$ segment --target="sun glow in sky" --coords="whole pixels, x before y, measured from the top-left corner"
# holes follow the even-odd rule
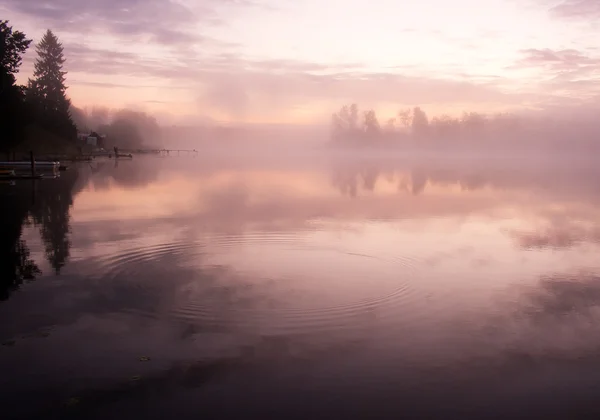
[[[126,0],[3,0],[0,15],[37,42],[45,29],[50,28],[63,40],[67,62],[69,93],[75,106],[137,107],[174,121],[209,120],[248,122],[309,123],[327,121],[331,112],[350,101],[377,110],[383,119],[402,108],[419,105],[432,114],[468,111],[491,112],[537,109],[550,111],[565,107],[596,107],[600,90],[600,53],[598,49],[600,9],[597,0],[456,0],[452,2],[433,0],[414,2],[349,0]],[[32,73],[33,48],[25,60],[19,80],[24,83]]]

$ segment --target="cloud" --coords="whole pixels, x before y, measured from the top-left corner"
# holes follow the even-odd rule
[[[220,3],[215,0],[203,0],[195,3],[193,9],[175,0],[105,0],[91,1],[69,0],[5,0],[4,5],[7,10],[27,16],[63,33],[89,34],[93,32],[112,35],[122,38],[132,38],[158,44],[171,46],[188,45],[203,41],[196,27],[198,23],[213,24],[218,23],[218,15],[214,7]],[[237,5],[250,3],[228,0],[224,3]]]
[[[561,3],[555,6],[550,9],[551,14],[557,17],[575,19],[585,19],[587,20],[600,18],[600,3],[596,0],[563,0]]]
[[[334,64],[284,59],[253,59],[229,52],[202,56],[196,54],[182,55],[167,55],[159,59],[140,53],[97,48],[79,43],[65,43],[66,66],[74,85],[81,85],[123,88],[130,83],[135,86],[168,90],[189,91],[189,97],[203,110],[209,108],[217,111],[222,118],[240,118],[251,117],[261,110],[265,113],[298,112],[311,107],[323,107],[319,112],[325,120],[333,110],[343,103],[358,102],[367,107],[376,107],[381,103],[415,105],[467,103],[472,102],[483,104],[491,103],[508,105],[522,102],[525,96],[505,93],[497,86],[504,81],[500,77],[479,81],[439,79],[423,76],[413,76],[398,74],[396,70],[376,72],[365,69],[361,63],[351,62]],[[145,100],[165,99],[149,97]]]
[[[598,66],[600,63],[600,59],[590,57],[575,49],[569,49],[555,50],[547,48],[545,49],[531,49],[521,50],[524,56],[519,63],[522,66],[543,66],[558,70],[571,70],[575,68],[579,68],[589,66]]]
[[[588,99],[592,96],[600,95],[600,57],[593,56],[576,49],[526,49],[521,51],[522,57],[509,69],[514,70],[537,70],[539,74],[537,85],[541,90],[559,95],[566,95],[571,98]]]
[[[311,103],[320,101],[341,104],[349,102],[358,102],[370,107],[383,103],[404,104],[451,104],[459,102],[494,103],[514,103],[515,97],[488,86],[469,82],[404,76],[390,73],[356,72],[341,72],[326,74],[314,74],[292,71],[282,73],[251,71],[239,72],[232,69],[228,72],[216,72],[208,70],[201,73],[202,85],[209,86],[208,93],[199,85],[199,102],[210,103],[216,98],[227,98],[232,111],[239,112],[244,105],[258,107],[264,106],[279,107],[307,106]],[[236,101],[239,96],[243,101]]]

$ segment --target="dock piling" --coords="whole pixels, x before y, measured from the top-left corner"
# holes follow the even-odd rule
[[[35,177],[36,173],[35,166],[35,160],[33,151],[30,151],[31,172],[31,176],[34,177]]]

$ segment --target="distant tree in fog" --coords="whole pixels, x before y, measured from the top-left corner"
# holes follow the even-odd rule
[[[88,124],[91,129],[96,129],[101,126],[109,123],[110,119],[110,112],[108,108],[104,107],[99,107],[95,106],[90,109],[86,109]]]
[[[73,122],[77,128],[81,132],[88,132],[91,128],[88,122],[87,116],[84,110],[71,105],[69,111]]]
[[[359,110],[357,104],[353,104],[349,106],[344,106],[336,113],[332,114],[332,137],[334,141],[360,141],[369,140],[375,138],[381,134],[381,128],[378,119],[374,110],[369,110],[364,112],[362,121],[359,121]]]
[[[378,136],[381,132],[381,128],[374,110],[369,110],[364,113],[364,132],[369,136]]]
[[[332,115],[332,137],[337,143],[354,144],[396,144],[400,146],[415,147],[420,143],[434,147],[441,146],[448,148],[491,146],[502,148],[521,145],[524,133],[528,136],[528,143],[537,141],[535,137],[541,139],[545,137],[539,133],[546,133],[553,135],[553,125],[547,121],[534,125],[530,119],[526,126],[521,117],[505,113],[493,115],[486,115],[473,112],[464,112],[462,116],[440,115],[429,119],[425,111],[419,107],[399,111],[394,118],[388,118],[382,127],[374,110],[360,111],[356,104],[343,107]],[[357,115],[362,115],[362,119],[357,121]]]
[[[144,144],[144,140],[138,128],[131,121],[124,119],[117,119],[111,123],[111,124],[99,127],[99,131],[106,135],[105,146],[109,148],[115,146],[123,148],[139,148]]]
[[[411,127],[412,123],[413,116],[412,111],[409,107],[408,109],[405,109],[398,112],[398,122],[400,123],[401,127],[407,130]]]
[[[334,140],[347,139],[356,137],[358,130],[358,108],[356,104],[353,104],[349,106],[344,106],[336,113],[332,114],[332,136]]]
[[[352,130],[357,130],[359,121],[358,120],[358,107],[356,104],[352,104],[349,109],[349,118],[348,116],[349,124],[349,128]]]
[[[388,134],[393,134],[396,130],[396,120],[395,118],[391,118],[387,120],[383,129],[384,132]]]
[[[479,114],[475,112],[469,112],[471,113],[464,112],[461,119],[461,123],[465,129],[470,132],[474,132],[477,133],[483,131],[488,122],[486,115]]]
[[[443,140],[456,139],[460,135],[461,131],[461,122],[457,119],[451,117],[447,115],[441,115],[443,116],[434,117],[431,121],[430,127],[431,134],[437,138]]]
[[[425,112],[419,107],[415,107],[413,110],[412,123],[412,133],[418,138],[424,137],[428,134],[429,130],[429,121],[427,116]]]
[[[161,137],[161,130],[157,120],[153,117],[143,112],[124,109],[117,112],[114,116],[114,121],[125,121],[131,124],[138,132],[143,144],[148,145],[156,145],[160,143]]]
[[[100,107],[94,107],[83,110],[75,107],[71,107],[71,112],[74,120],[79,130],[86,132],[95,131],[102,135],[106,135],[106,146],[110,147],[115,146],[125,148],[140,148],[144,146],[148,146],[155,147],[160,145],[162,137],[162,130],[155,118],[143,112],[124,109],[112,113],[108,108]]]

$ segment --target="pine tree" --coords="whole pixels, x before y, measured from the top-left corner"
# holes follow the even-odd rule
[[[36,111],[41,123],[46,128],[63,137],[72,138],[76,135],[76,129],[69,112],[70,102],[66,95],[67,88],[65,84],[67,72],[62,70],[65,62],[62,45],[52,31],[48,30],[36,47],[38,57],[34,65],[34,79],[29,81],[27,92],[27,99]]]

